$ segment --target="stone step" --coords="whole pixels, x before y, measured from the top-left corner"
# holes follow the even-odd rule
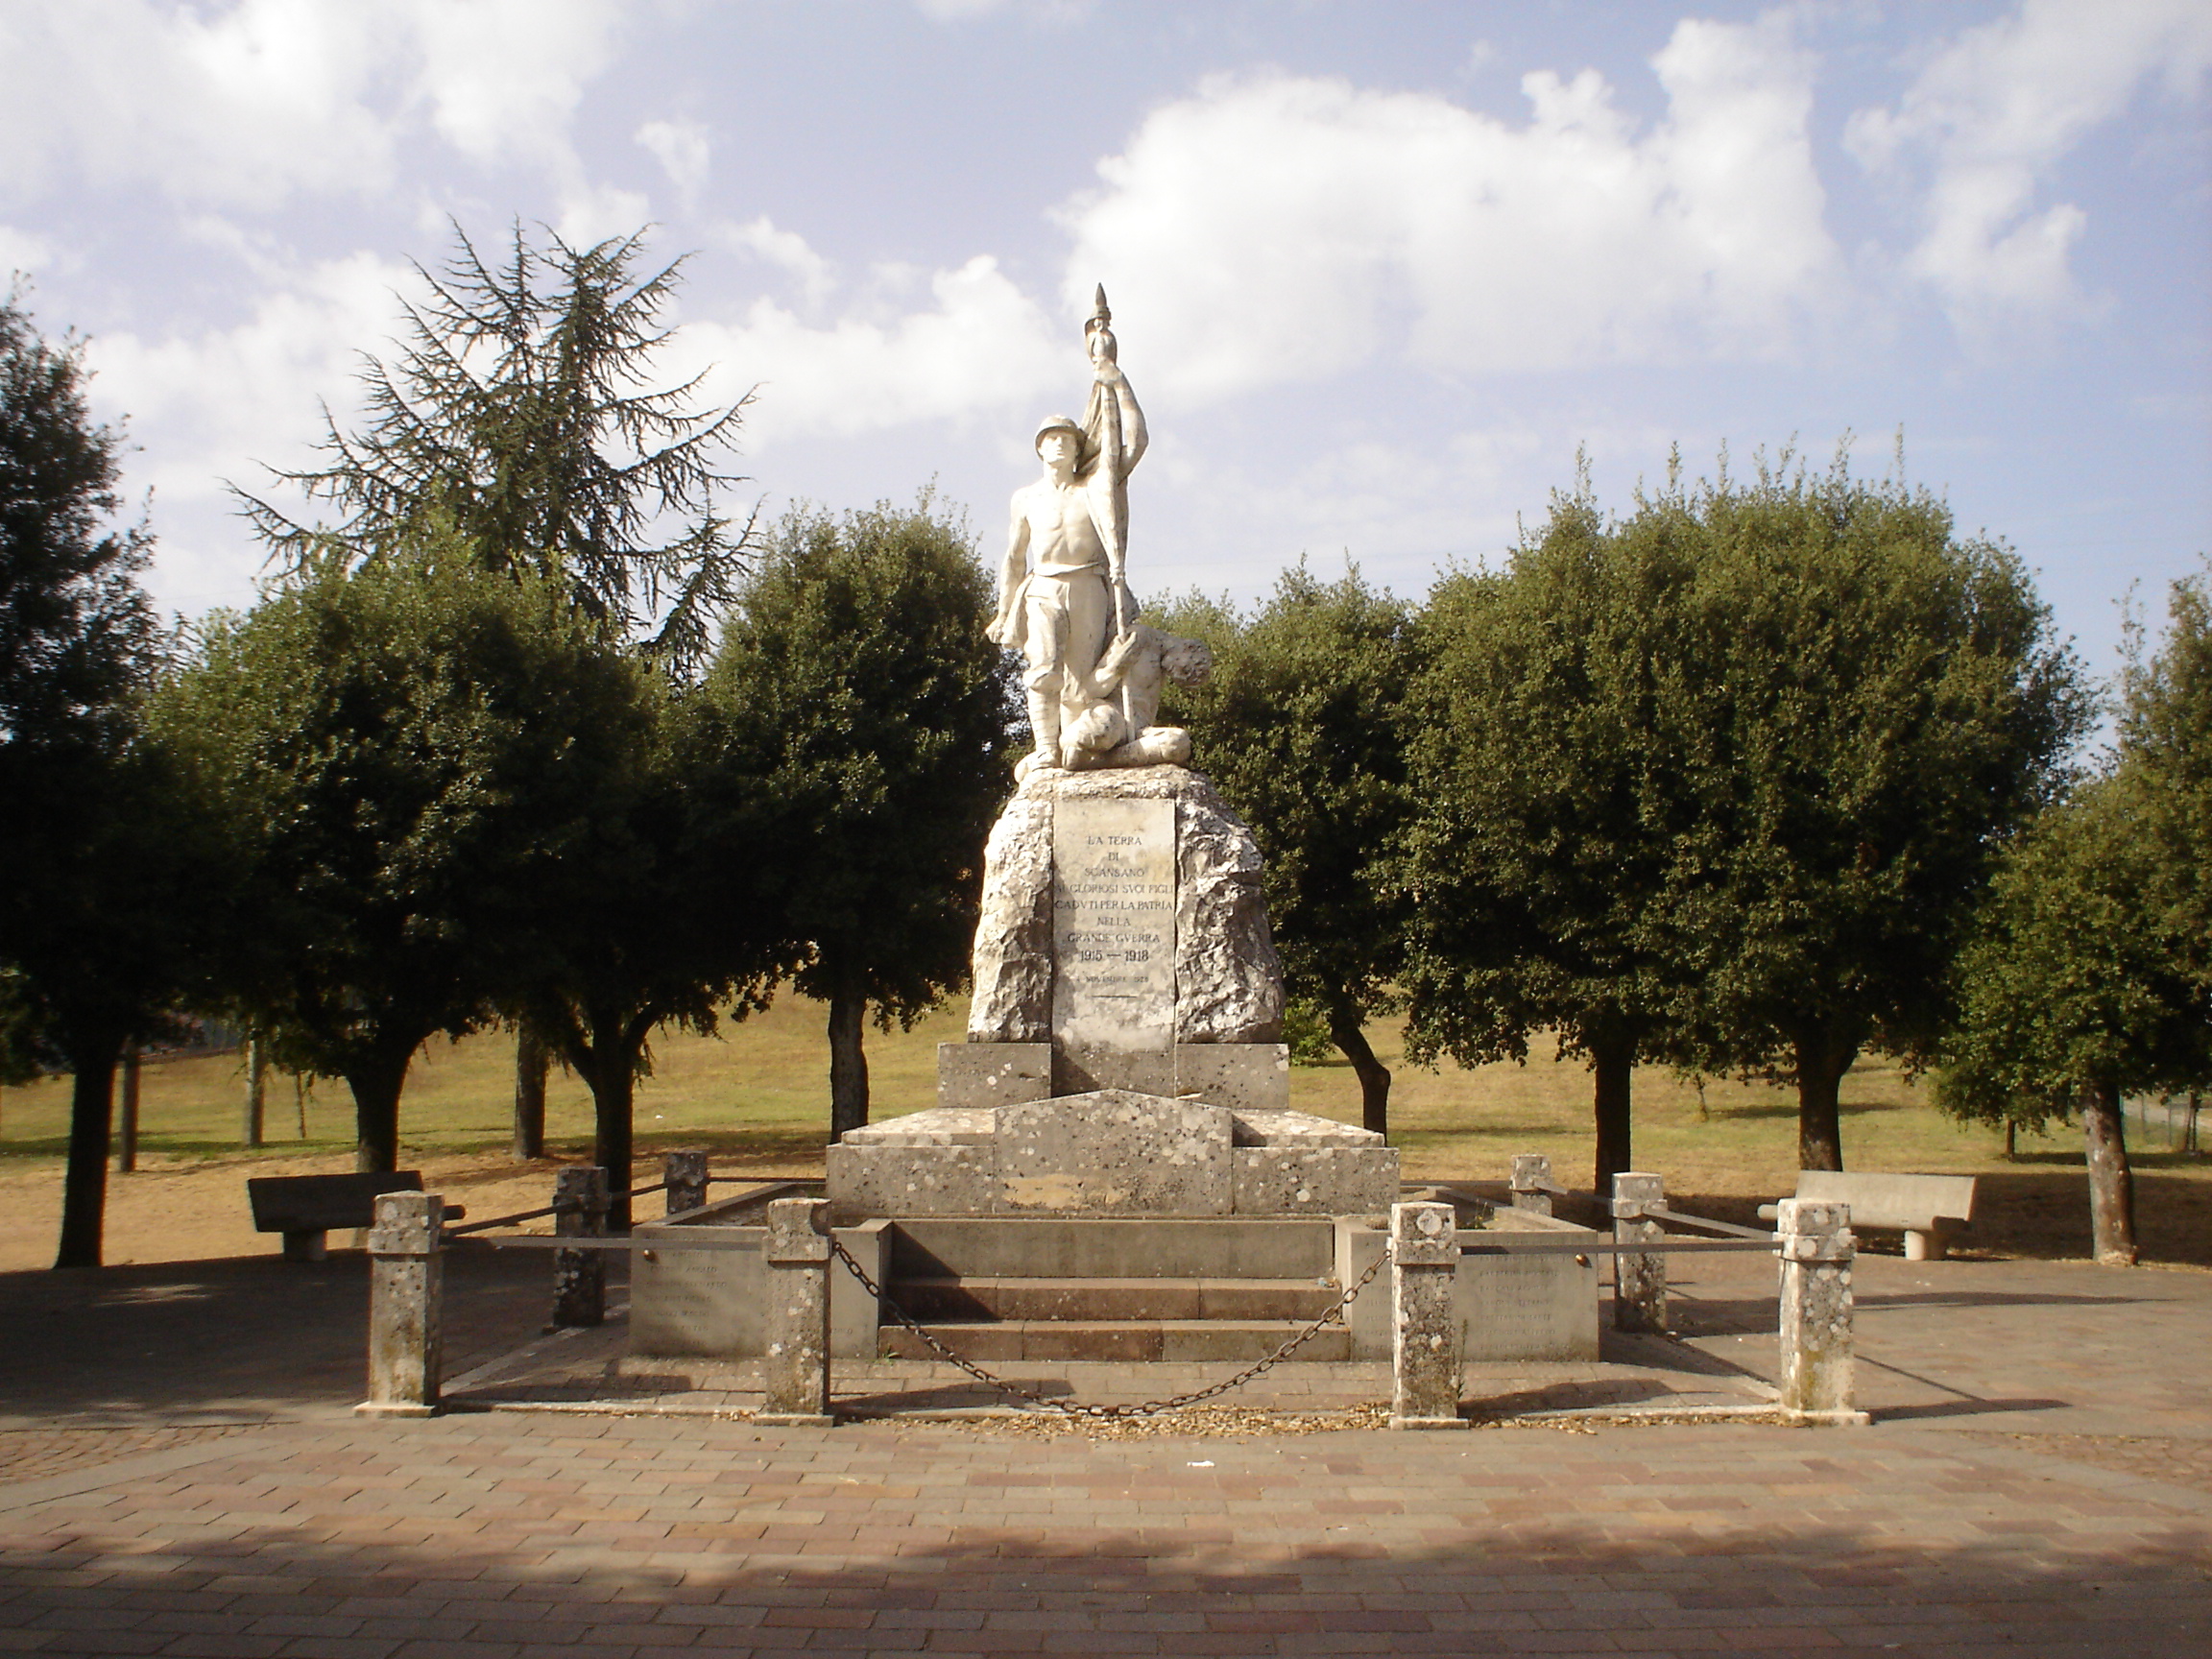
[[[1327,1218],[1101,1218],[1052,1216],[901,1218],[892,1228],[892,1270],[895,1276],[914,1278],[1041,1277],[1048,1278],[1278,1279],[1318,1280],[1334,1272],[1334,1224]]]
[[[950,1350],[977,1364],[1024,1360],[1085,1360],[1146,1362],[1247,1361],[1265,1358],[1304,1328],[1308,1321],[1253,1319],[1247,1320],[1065,1320],[950,1321],[927,1323],[925,1328]],[[1294,1358],[1307,1361],[1341,1361],[1351,1358],[1350,1333],[1340,1326],[1322,1329],[1298,1349]],[[936,1358],[913,1332],[887,1324],[879,1334],[879,1354],[886,1358],[930,1359]]]
[[[887,1288],[894,1303],[919,1320],[1099,1321],[1310,1320],[1327,1310],[1341,1294],[1331,1281],[1314,1279],[1118,1278],[1051,1278],[1033,1276],[972,1276],[895,1279]]]

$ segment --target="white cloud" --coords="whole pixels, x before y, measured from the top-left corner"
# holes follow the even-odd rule
[[[710,139],[707,128],[699,122],[656,120],[645,123],[635,134],[635,141],[654,155],[687,206],[694,203],[706,182],[710,167]]]
[[[0,62],[8,65],[8,96],[0,101],[0,191],[27,198],[68,180],[108,187],[147,182],[180,202],[274,208],[294,191],[386,191],[397,181],[400,141],[424,125],[475,163],[520,161],[573,168],[565,132],[584,84],[606,63],[614,11],[611,0],[242,0],[198,9],[152,0],[20,0],[0,12]]]
[[[576,179],[561,189],[553,224],[560,236],[573,245],[589,246],[607,239],[627,236],[648,224],[651,217],[650,202],[643,194],[609,184],[594,185]]]
[[[1132,501],[1132,563],[1140,540],[1152,554],[1138,585],[1148,597],[1176,588],[1179,573],[1168,548],[1219,565],[1224,548],[1243,549],[1232,576],[1253,587],[1303,552],[1324,575],[1339,567],[1339,555],[1349,552],[1371,579],[1418,593],[1445,555],[1479,557],[1497,553],[1514,539],[1511,509],[1498,505],[1516,499],[1556,441],[1524,422],[1510,421],[1494,427],[1426,431],[1413,438],[1397,430],[1351,435],[1314,448],[1291,470],[1236,445],[1192,443],[1171,430],[1155,445],[1163,473],[1139,488],[1165,492]]]
[[[1341,375],[1393,355],[1445,371],[1519,370],[1582,363],[1789,357],[1846,297],[1807,138],[1812,66],[1781,18],[1749,26],[1684,22],[1654,63],[1671,102],[1666,120],[1641,134],[1614,108],[1601,77],[1527,76],[1531,119],[1513,127],[1432,95],[1365,92],[1341,82],[1277,75],[1214,81],[1146,118],[1122,154],[1099,164],[1105,186],[1061,210],[1071,238],[1062,316],[1049,317],[986,255],[934,274],[882,265],[853,291],[803,237],[764,217],[723,228],[716,239],[794,277],[796,300],[758,299],[738,322],[688,324],[680,349],[725,364],[715,391],[731,397],[760,382],[749,441],[876,430],[916,421],[1007,411],[1016,450],[1032,402],[1079,403],[1086,383],[1073,321],[1104,279],[1144,390],[1182,403]],[[1348,470],[1328,489],[1358,496]]]
[[[1431,94],[1371,92],[1339,81],[1280,75],[1216,79],[1150,115],[1121,154],[1099,164],[1104,186],[1063,210],[1074,241],[1064,290],[1072,308],[1099,278],[1132,329],[1141,327],[1181,394],[1206,397],[1341,373],[1388,354],[1445,371],[1516,371],[1583,363],[1787,358],[1803,347],[1806,324],[1843,294],[1807,132],[1812,64],[1779,16],[1747,26],[1684,21],[1653,63],[1671,103],[1664,122],[1639,135],[1598,73],[1525,76],[1531,119],[1515,127]]]
[[[985,255],[935,274],[928,278],[929,304],[925,309],[877,316],[863,298],[835,322],[818,326],[772,299],[757,300],[738,323],[687,322],[672,348],[698,368],[711,363],[710,396],[729,401],[757,381],[761,397],[747,421],[748,447],[757,449],[781,437],[855,435],[926,420],[954,418],[1018,406],[1084,384],[1080,339],[1053,322]]]
[[[152,585],[161,602],[195,613],[211,604],[247,603],[263,556],[230,508],[225,480],[260,493],[270,485],[263,468],[311,465],[310,445],[324,434],[322,408],[325,399],[343,427],[352,425],[360,350],[385,352],[400,323],[396,292],[419,292],[420,280],[409,266],[362,253],[307,265],[287,265],[263,252],[252,254],[259,295],[250,314],[232,325],[187,327],[156,336],[117,329],[95,334],[86,346],[93,402],[104,420],[127,416],[134,450],[124,459],[129,488],[153,487],[156,559]]]
[[[412,60],[414,91],[430,103],[437,131],[467,156],[480,163],[567,159],[566,131],[585,84],[610,58],[616,11],[610,0],[408,0],[398,8],[384,0],[373,10],[391,12],[399,30],[414,36],[403,49]]]
[[[14,273],[32,274],[47,266],[54,256],[53,246],[47,239],[34,232],[0,223],[0,287],[4,287]]]
[[[2069,259],[2088,222],[2085,212],[2071,201],[2037,204],[2057,165],[2093,129],[2118,116],[2148,83],[2176,96],[2193,93],[2212,67],[2212,12],[2199,0],[2027,0],[2011,17],[1962,32],[1927,62],[1895,108],[1860,109],[1846,126],[1845,144],[1866,168],[1901,179],[1926,169],[1922,236],[1904,261],[1907,273],[1936,289],[1960,325],[1974,333],[2010,317],[2056,314],[2077,301]]]
[[[762,215],[745,224],[724,228],[719,236],[724,245],[744,255],[781,269],[798,282],[805,304],[810,310],[822,304],[837,280],[831,264],[808,245],[801,234],[778,228],[769,217]]]
[[[252,462],[297,466],[319,432],[323,399],[344,411],[363,349],[382,350],[397,330],[399,307],[394,293],[421,286],[411,267],[363,253],[304,267],[260,273],[267,286],[251,315],[235,325],[150,338],[125,330],[92,337],[86,351],[101,407],[129,414],[134,436],[158,462],[151,470],[132,469],[170,501],[220,499],[226,476],[252,489],[261,474]]]
[[[1019,11],[1028,21],[1055,24],[1080,21],[1094,10],[1095,0],[915,0],[917,7],[925,16],[937,23],[957,23],[1011,10]]]

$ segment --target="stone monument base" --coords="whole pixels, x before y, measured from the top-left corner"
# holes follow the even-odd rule
[[[1069,1214],[1098,1216],[1359,1215],[1385,1213],[1399,1194],[1399,1155],[1372,1132],[1286,1109],[1224,1106],[1117,1089],[993,1107],[943,1107],[848,1132],[827,1151],[827,1193],[839,1225],[883,1216]]]

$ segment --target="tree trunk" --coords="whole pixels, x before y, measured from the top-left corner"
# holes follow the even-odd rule
[[[122,1084],[120,1118],[114,1163],[117,1173],[135,1172],[141,1096],[142,1066],[140,1045],[132,1043],[126,1046],[122,1060]]]
[[[606,1171],[612,1196],[607,1224],[612,1232],[627,1233],[632,1225],[633,1205],[628,1191],[635,1178],[635,1089],[642,1048],[662,1016],[656,1006],[589,1008],[566,1004],[556,1022],[546,1025],[565,1061],[585,1082],[592,1096],[594,1119],[593,1164]]]
[[[1856,1034],[1847,1034],[1836,1022],[1810,1020],[1798,1027],[1793,1045],[1799,1097],[1799,1168],[1838,1172],[1843,1169],[1839,1119],[1839,1082],[1856,1058],[1859,1045]]]
[[[1351,1062],[1361,1088],[1363,1127],[1374,1134],[1386,1135],[1390,1071],[1379,1061],[1366,1038],[1357,1010],[1347,997],[1332,996],[1326,1002],[1331,1039]]]
[[[241,1135],[242,1145],[249,1149],[261,1147],[264,1143],[267,1070],[267,1045],[258,1037],[249,1037],[246,1046],[246,1089],[243,1105]]]
[[[397,1127],[399,1099],[416,1045],[412,1043],[395,1054],[388,1052],[367,1056],[346,1069],[344,1074],[355,1100],[357,1134],[356,1169],[362,1172],[388,1172],[397,1168]]]
[[[582,1071],[594,1099],[594,1164],[606,1171],[612,1196],[607,1224],[611,1234],[627,1234],[632,1222],[632,1201],[628,1193],[634,1180],[636,1048],[625,1045],[618,1022],[615,1030],[592,1028],[593,1046]]]
[[[866,997],[856,983],[843,980],[830,998],[828,1029],[830,1052],[830,1083],[831,1104],[830,1140],[834,1142],[843,1133],[868,1124],[870,1105],[868,1070],[863,1043]]]
[[[1595,1081],[1595,1115],[1597,1146],[1594,1177],[1596,1193],[1601,1205],[1610,1199],[1613,1175],[1632,1169],[1632,1072],[1637,1044],[1633,1036],[1608,1032],[1586,1038],[1591,1052]]]
[[[550,1063],[548,1049],[532,1029],[525,1025],[517,1028],[514,1115],[513,1158],[519,1163],[544,1157],[545,1132],[545,1101]]]
[[[96,1267],[102,1264],[108,1161],[109,1157],[114,1078],[123,1045],[122,1034],[94,1033],[73,1040],[69,1054],[73,1069],[72,1103],[61,1223],[56,1268]]]
[[[2134,1265],[2138,1260],[2131,1172],[2126,1148],[2120,1093],[2116,1083],[2102,1080],[2082,1092],[2080,1098],[2090,1197],[2094,1258],[2104,1265]]]

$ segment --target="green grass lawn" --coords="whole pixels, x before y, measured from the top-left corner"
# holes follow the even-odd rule
[[[826,1009],[795,996],[712,1039],[664,1035],[636,1098],[641,1172],[663,1148],[707,1145],[724,1174],[819,1174],[828,1113]],[[112,1189],[127,1223],[133,1205],[169,1204],[142,1227],[156,1237],[180,1214],[243,1213],[237,1183],[257,1165],[342,1168],[352,1141],[350,1098],[342,1083],[325,1079],[306,1091],[272,1074],[263,1153],[240,1154],[243,1067],[228,1054],[148,1066],[143,1076],[139,1175]],[[2021,1139],[2018,1159],[2008,1161],[1999,1131],[1952,1123],[1895,1065],[1875,1058],[1852,1069],[1841,1091],[1845,1160],[1852,1168],[1975,1173],[1985,1177],[1976,1247],[2044,1256],[2081,1256],[2088,1248],[2085,1188],[2078,1131]],[[1428,1070],[1406,1064],[1398,1025],[1378,1022],[1370,1037],[1394,1074],[1391,1136],[1409,1178],[1503,1179],[1515,1152],[1547,1153],[1562,1185],[1586,1190],[1592,1175],[1591,1076],[1579,1061],[1556,1062],[1544,1047],[1527,1064]],[[1722,1081],[1695,1084],[1647,1067],[1635,1075],[1635,1148],[1638,1166],[1658,1171],[1685,1207],[1744,1220],[1757,1201],[1791,1191],[1797,1161],[1795,1097],[1787,1088]],[[493,1033],[427,1047],[412,1070],[401,1108],[404,1160],[489,1214],[540,1202],[550,1171],[509,1163],[513,1040]],[[66,1132],[68,1080],[0,1091],[0,1174],[10,1214],[0,1220],[27,1263],[48,1248]],[[2212,1266],[2212,1161],[2162,1150],[2155,1141],[2135,1150],[2146,1258]],[[966,1006],[954,1002],[906,1032],[868,1033],[875,1117],[887,1118],[933,1105],[936,1043],[961,1038]],[[548,1149],[554,1160],[577,1160],[590,1147],[589,1094],[575,1079],[555,1070],[548,1095]],[[1294,1068],[1291,1103],[1302,1110],[1357,1122],[1359,1092],[1348,1064]]]
[[[826,1129],[828,1088],[824,1007],[788,996],[713,1039],[663,1033],[636,1096],[640,1147],[704,1143],[747,1160],[816,1160]],[[1371,1035],[1395,1074],[1392,1136],[1413,1175],[1497,1173],[1514,1151],[1548,1152],[1561,1179],[1586,1182],[1592,1150],[1589,1071],[1578,1062],[1556,1063],[1545,1048],[1527,1065],[1427,1070],[1404,1063],[1398,1025],[1383,1021]],[[1636,1074],[1637,1162],[1661,1170],[1770,1186],[1795,1168],[1795,1098],[1788,1089],[1718,1080],[1698,1089],[1662,1069],[1645,1068]],[[412,1069],[402,1105],[402,1141],[414,1152],[491,1152],[509,1142],[513,1043],[504,1033],[428,1045]],[[1872,1060],[1853,1070],[1842,1091],[1847,1157],[1866,1167],[1976,1169],[2002,1165],[2002,1138],[1993,1130],[1959,1127],[1928,1106],[1921,1090],[1891,1064]],[[235,1153],[239,1144],[245,1075],[238,1056],[227,1054],[149,1065],[143,1072],[139,1151],[148,1160]],[[870,1030],[868,1051],[875,1117],[891,1117],[933,1105],[936,1044],[961,1038],[966,1005],[953,1002],[906,1032]],[[271,1073],[264,1130],[272,1152],[340,1151],[352,1141],[350,1097],[340,1080],[306,1085]],[[0,1155],[59,1158],[65,1146],[69,1084],[57,1078],[0,1092]],[[1349,1066],[1339,1063],[1293,1070],[1293,1104],[1303,1110],[1357,1122],[1359,1094]],[[589,1100],[583,1084],[556,1068],[548,1093],[548,1140],[572,1152],[589,1142]],[[2072,1139],[2023,1142],[2023,1151],[2076,1155]]]

